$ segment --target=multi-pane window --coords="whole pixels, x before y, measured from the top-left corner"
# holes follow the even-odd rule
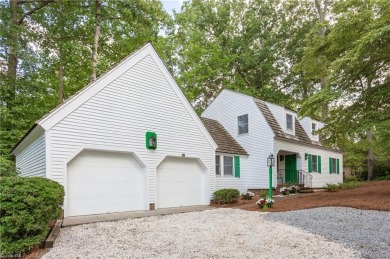
[[[290,114],[286,114],[286,128],[289,130],[293,130],[293,116]]]
[[[233,175],[233,157],[228,156],[224,156],[223,159],[223,165],[224,171],[224,175]]]
[[[241,134],[248,133],[249,129],[248,128],[248,114],[240,116],[238,116],[238,134]]]
[[[318,156],[316,155],[312,155],[312,171],[314,172],[318,172]]]
[[[332,159],[332,172],[335,173],[337,172],[337,159],[333,158]]]
[[[216,160],[216,175],[221,175],[221,171],[220,156],[218,155],[217,154],[215,158]]]

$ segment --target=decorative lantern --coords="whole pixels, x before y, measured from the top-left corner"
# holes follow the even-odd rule
[[[146,132],[146,148],[149,149],[155,150],[157,147],[157,134],[154,132]]]
[[[272,167],[270,166],[275,166],[275,157],[274,159],[273,154],[270,154],[267,159],[267,166]]]
[[[274,158],[272,153],[268,156],[267,161],[267,165],[269,168],[269,196],[272,200],[272,166],[275,166],[275,158]]]

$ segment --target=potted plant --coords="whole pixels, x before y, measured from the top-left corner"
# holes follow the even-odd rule
[[[286,187],[281,187],[279,190],[280,193],[284,195],[289,195],[290,193],[289,189]]]
[[[253,196],[254,198],[254,193],[249,191],[248,191],[241,193],[241,195],[242,199],[247,200],[252,200]]]
[[[265,198],[261,198],[255,203],[260,207],[258,208],[265,209],[272,208],[272,207],[275,202],[274,200],[269,197]]]

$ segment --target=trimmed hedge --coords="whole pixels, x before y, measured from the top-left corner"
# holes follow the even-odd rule
[[[227,188],[229,189],[221,189],[214,192],[214,202],[218,204],[227,204],[236,202],[239,197],[240,197],[240,193],[239,190],[235,189],[231,189]]]
[[[48,233],[50,220],[56,219],[61,215],[64,196],[64,190],[62,186],[56,182],[45,178],[34,177],[30,178],[15,176],[17,177],[6,177],[0,178],[0,256],[5,255],[22,254],[39,245]]]

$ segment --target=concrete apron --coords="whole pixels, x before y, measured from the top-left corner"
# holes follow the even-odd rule
[[[63,221],[62,227],[72,226],[97,222],[108,221],[112,221],[133,218],[138,218],[152,216],[165,215],[181,213],[200,211],[209,210],[214,208],[210,206],[201,205],[197,206],[193,206],[172,208],[168,208],[153,210],[143,211],[123,212],[102,214],[81,216],[77,216],[65,218]]]

